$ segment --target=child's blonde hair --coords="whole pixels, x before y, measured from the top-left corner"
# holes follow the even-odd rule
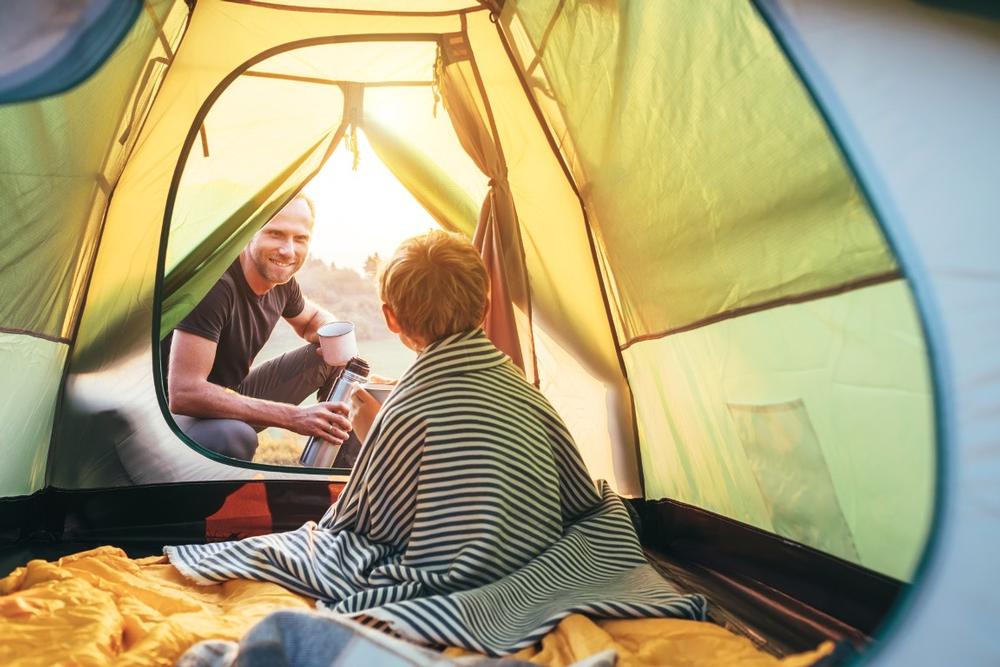
[[[435,230],[403,242],[382,269],[379,278],[380,297],[392,310],[400,327],[405,335],[430,343],[452,334],[477,328],[482,325],[487,311],[489,288],[489,278],[483,262],[475,248],[461,235]]]

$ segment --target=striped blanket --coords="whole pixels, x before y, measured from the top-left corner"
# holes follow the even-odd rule
[[[458,646],[489,655],[503,655],[535,643],[565,617],[574,612],[602,618],[656,617],[704,618],[706,601],[699,595],[681,595],[647,564],[623,502],[603,483],[596,489],[566,428],[550,404],[479,330],[450,336],[427,347],[403,377],[380,411],[343,493],[318,524],[310,522],[295,531],[230,542],[164,548],[165,553],[180,572],[203,585],[239,578],[274,582],[319,600],[326,609],[387,624],[398,634],[420,643]]]

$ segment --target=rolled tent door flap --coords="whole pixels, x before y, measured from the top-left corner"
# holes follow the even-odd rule
[[[485,326],[488,335],[526,374],[530,381],[537,382],[531,317],[532,307],[516,209],[507,176],[507,167],[488,101],[485,97],[465,33],[443,35],[436,75],[443,105],[448,113],[460,142],[481,171],[489,177],[490,190],[482,204],[474,242],[487,263],[494,289]]]
[[[463,188],[447,173],[437,166],[432,158],[411,142],[409,137],[402,136],[377,117],[366,116],[363,127],[370,144],[377,156],[442,228],[471,238],[474,232],[478,215],[476,205],[468,192]]]

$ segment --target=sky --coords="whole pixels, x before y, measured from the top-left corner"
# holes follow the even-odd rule
[[[353,155],[343,141],[320,172],[303,190],[315,201],[316,219],[310,251],[312,256],[341,267],[354,268],[363,274],[365,258],[376,252],[384,259],[389,258],[402,240],[437,227],[436,222],[395,178],[370,147],[362,132],[358,130],[360,160],[357,170],[352,170]]]

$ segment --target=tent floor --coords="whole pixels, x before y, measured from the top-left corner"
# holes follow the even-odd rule
[[[677,583],[684,592],[700,592],[708,597],[711,620],[754,641],[759,648],[780,656],[810,650],[826,640],[838,643],[838,658],[867,647],[907,587],[897,580],[761,530],[688,505],[668,500],[631,500],[630,504],[637,513],[640,536],[650,561],[665,577]]]
[[[766,595],[751,591],[723,575],[702,567],[682,563],[648,548],[647,555],[654,567],[684,591],[706,594],[710,601],[709,620],[749,639],[761,649],[778,656],[810,650],[827,639],[840,642],[834,660],[823,664],[840,664],[840,659],[856,655],[852,647],[861,647],[867,641],[858,632],[817,611],[772,590]],[[36,542],[11,545],[0,550],[0,578],[33,559],[51,560],[106,544],[90,542],[69,542],[47,543]],[[144,541],[116,543],[131,557],[136,558],[161,554],[164,544]]]
[[[700,592],[709,598],[710,620],[752,640],[759,648],[778,656],[810,650],[829,639],[839,643],[842,653],[866,647],[907,586],[876,572],[713,513],[672,501],[630,500],[633,515],[651,563],[684,592]],[[236,539],[250,529],[266,532],[293,529],[323,513],[331,501],[331,488],[326,482],[220,482],[82,491],[47,490],[34,495],[0,502],[0,525],[9,526],[0,535],[0,577],[35,558],[48,560],[102,545],[117,545],[133,558],[159,554],[165,544],[197,543],[212,539]]]
[[[709,599],[708,620],[748,639],[760,649],[778,657],[812,650],[825,641],[834,641],[837,645],[836,651],[823,665],[845,664],[857,656],[871,640],[856,630],[775,590],[755,591],[738,584],[731,578],[690,563],[682,564],[650,549],[646,549],[647,557],[656,569],[686,593],[701,593]]]

